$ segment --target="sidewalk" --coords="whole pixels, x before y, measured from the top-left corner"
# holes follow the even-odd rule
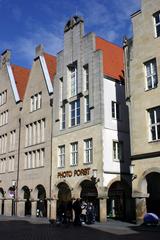
[[[101,231],[117,235],[121,235],[136,234],[142,231],[148,232],[146,231],[153,232],[160,232],[160,225],[156,226],[147,226],[125,222],[111,219],[109,219],[104,223],[94,222],[96,223],[88,225],[86,224],[82,225],[82,227],[86,227],[95,229]],[[0,215],[0,222],[3,221],[24,221],[33,224],[50,224],[50,222],[48,218],[44,218],[25,216],[26,217],[8,216],[4,216]],[[53,226],[56,226],[54,223]]]
[[[49,219],[47,218],[33,217],[27,216],[23,217],[11,216],[4,216],[0,215],[0,222],[3,221],[24,221],[34,224],[50,224]]]
[[[105,223],[101,223],[97,222],[93,224],[89,225],[84,225],[84,226],[95,229],[106,232],[113,234],[120,235],[136,234],[142,231],[148,232],[160,232],[160,224],[157,226],[146,226],[142,224],[135,224],[121,221],[110,219],[108,219]]]

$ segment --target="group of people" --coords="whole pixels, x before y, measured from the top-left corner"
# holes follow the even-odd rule
[[[71,222],[72,222],[73,216],[73,212],[74,210],[74,217],[73,224],[76,226],[81,226],[81,224],[91,224],[95,222],[95,210],[92,202],[86,202],[79,198],[78,198],[72,203],[71,201],[66,203],[67,202],[61,202],[58,209],[58,223],[62,223],[67,224]],[[73,208],[73,211],[72,210]]]

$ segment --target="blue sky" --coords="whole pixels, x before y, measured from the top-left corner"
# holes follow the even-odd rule
[[[41,43],[44,45],[45,51],[54,55],[58,52],[63,49],[63,32],[64,26],[70,17],[76,14],[80,15],[84,18],[85,26],[85,32],[94,32],[99,36],[117,44],[122,45],[122,40],[124,35],[131,36],[132,34],[132,29],[130,17],[131,14],[140,9],[140,0],[0,0],[0,49],[1,53],[6,49],[11,49],[12,53],[12,58],[11,62],[26,67],[31,67],[35,52],[35,47]]]

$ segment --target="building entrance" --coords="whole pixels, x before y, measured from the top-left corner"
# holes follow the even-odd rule
[[[89,180],[85,180],[80,184],[82,189],[81,191],[80,198],[87,203],[93,203],[95,213],[95,217],[96,221],[99,221],[99,205],[98,192],[94,182],[93,182]]]
[[[109,217],[117,219],[121,219],[121,220],[125,219],[126,211],[125,207],[126,203],[126,189],[123,183],[118,181],[112,184],[109,189],[107,203],[107,217]]]
[[[57,219],[61,219],[63,214],[66,218],[67,215],[71,220],[72,218],[72,206],[71,191],[69,187],[66,183],[62,182],[60,183],[59,183],[57,187],[58,187],[58,193],[57,210]]]
[[[4,192],[2,188],[0,188],[0,215],[4,215]]]
[[[25,185],[22,189],[24,192],[25,206],[25,213],[24,211],[25,216],[30,216],[31,214],[31,206],[30,195],[30,191],[28,187],[26,186]]]
[[[41,185],[39,185],[35,188],[38,190],[38,194],[37,199],[38,197],[37,206],[37,217],[47,217],[47,206],[46,193],[45,188]]]
[[[157,214],[160,218],[160,173],[152,172],[146,176],[147,186],[147,192],[149,195],[149,196],[146,200],[146,202],[147,212],[151,212]]]

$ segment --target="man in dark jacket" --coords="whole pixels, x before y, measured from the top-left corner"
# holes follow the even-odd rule
[[[79,198],[77,198],[73,204],[72,206],[75,214],[74,223],[74,225],[79,226],[81,226],[81,223],[80,218],[82,210],[81,207],[81,202]]]

